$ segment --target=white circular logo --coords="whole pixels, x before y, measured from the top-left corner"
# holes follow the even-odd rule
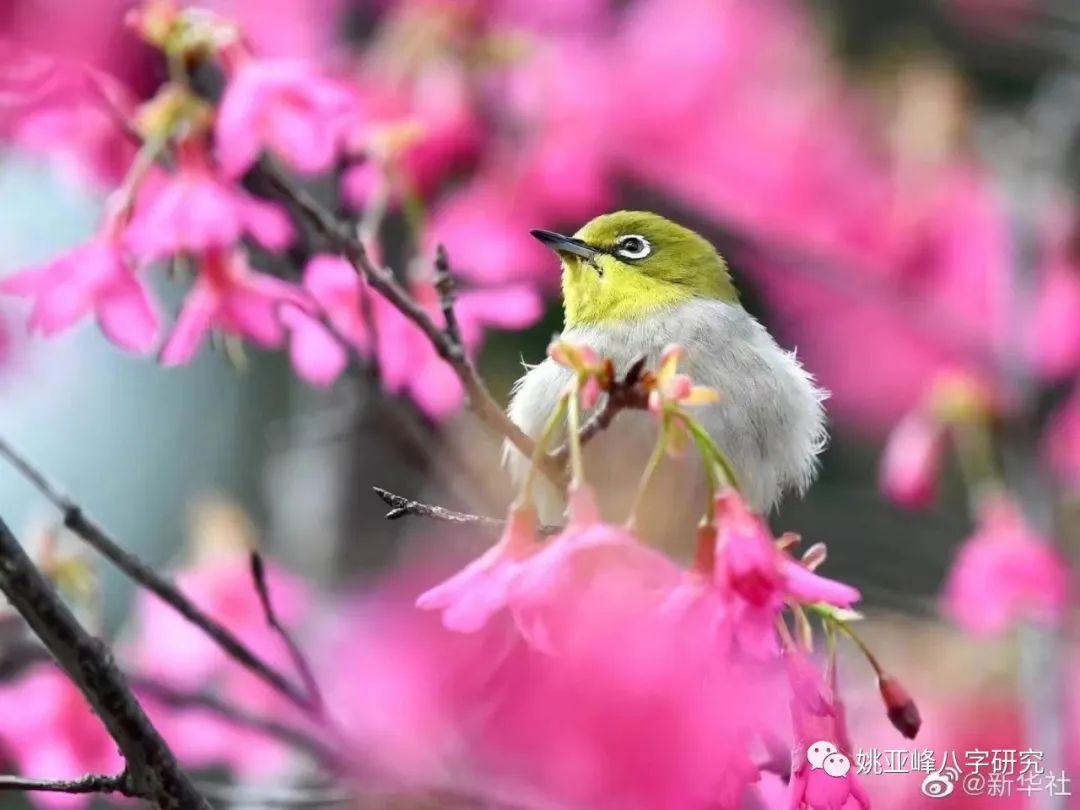
[[[954,791],[955,787],[952,776],[948,773],[944,774],[941,772],[933,772],[928,774],[924,779],[921,786],[921,791],[925,796],[933,798],[943,798],[948,796]]]

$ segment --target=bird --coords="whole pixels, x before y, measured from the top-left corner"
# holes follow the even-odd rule
[[[765,515],[789,492],[804,493],[816,475],[819,455],[827,441],[824,401],[827,397],[793,352],[781,348],[764,326],[744,308],[726,262],[705,237],[654,212],[622,210],[597,216],[570,237],[544,229],[530,232],[561,259],[564,318],[563,340],[587,346],[612,362],[617,375],[622,375],[641,358],[653,369],[666,348],[676,343],[686,351],[678,370],[720,394],[717,402],[692,408],[692,413],[730,460],[748,506]],[[625,411],[584,446],[585,477],[597,495],[602,516],[609,521],[627,520],[648,458],[657,440],[658,419],[646,411]],[[690,455],[665,459],[650,480],[639,521],[643,533],[668,546],[694,528],[707,506],[708,481],[700,460]],[[529,367],[511,391],[509,419],[534,441],[540,435],[574,373],[550,358]],[[540,520],[556,525],[564,521],[565,494],[546,481],[533,494]],[[508,442],[503,458],[513,483],[521,485],[531,461]]]

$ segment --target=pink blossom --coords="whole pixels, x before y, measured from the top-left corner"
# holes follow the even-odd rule
[[[1061,479],[1074,488],[1080,488],[1080,387],[1077,387],[1066,401],[1053,416],[1047,429],[1043,442],[1043,452],[1053,470]]]
[[[123,257],[114,239],[108,233],[112,226],[107,226],[105,231],[83,245],[67,252],[42,266],[22,271],[5,279],[0,287],[5,292],[34,300],[28,328],[50,337],[71,327],[91,312],[106,336],[115,344],[128,351],[143,353],[151,351],[157,340],[159,327],[157,311],[147,292]]]
[[[278,311],[280,322],[289,334],[289,352],[293,367],[301,378],[317,387],[329,387],[343,372],[348,364],[348,353],[340,341],[314,316],[296,304],[285,304]]]
[[[841,607],[849,607],[860,598],[859,592],[850,586],[820,576],[779,549],[761,517],[752,513],[737,493],[727,491],[717,497],[717,527],[715,583],[724,597],[737,644],[755,658],[769,658],[777,652],[775,622],[784,604],[789,600],[804,603],[824,602]]]
[[[1054,255],[1042,281],[1036,302],[1035,310],[1031,315],[1033,350],[1036,364],[1043,374],[1056,378],[1065,378],[1080,371],[1080,266],[1074,258],[1070,262],[1066,256]]]
[[[231,177],[240,177],[253,165],[264,149],[276,154],[298,171],[310,174],[326,171],[336,162],[357,122],[359,110],[356,97],[347,84],[326,77],[311,63],[293,60],[261,60],[247,59],[242,61],[230,77],[218,112],[215,131],[216,154],[224,172]]]
[[[800,698],[802,730],[810,713],[838,734],[844,723],[842,708],[816,673],[787,680],[778,655],[747,657],[741,648],[717,643],[737,617],[733,609],[742,597],[698,574],[686,575],[662,555],[640,545],[631,532],[601,522],[595,502],[586,488],[571,492],[569,526],[555,538],[537,543],[531,514],[513,514],[504,542],[420,599],[468,617],[466,634],[442,632],[419,613],[403,611],[400,582],[348,612],[329,647],[329,695],[354,743],[349,748],[406,784],[460,786],[493,802],[562,807],[620,807],[739,808],[759,774],[752,755],[765,741],[783,736],[785,722],[776,710],[792,692]],[[778,569],[774,587],[810,597],[837,598],[836,586],[821,580],[808,584],[786,570],[779,550],[768,542],[759,567]],[[525,556],[510,555],[506,543],[524,542]],[[522,634],[507,625],[511,615]]]
[[[757,774],[749,752],[767,696],[760,688],[762,671],[726,667],[703,644],[696,644],[677,626],[631,599],[583,604],[573,644],[561,647],[558,655],[545,655],[526,645],[507,623],[508,612],[494,617],[478,633],[447,633],[420,612],[410,612],[396,591],[409,589],[397,578],[344,613],[340,628],[328,648],[327,692],[362,761],[374,761],[398,779],[422,788],[429,781],[452,788],[459,786],[491,802],[560,807],[736,807]]]
[[[717,497],[718,553],[718,579],[752,604],[764,605],[774,601],[778,595],[806,603],[823,602],[839,607],[849,607],[861,598],[859,592],[854,588],[818,575],[779,549],[761,517],[751,512],[738,494],[728,490]]]
[[[789,649],[784,655],[791,689],[791,714],[794,733],[794,748],[787,806],[795,810],[804,806],[815,808],[857,808],[869,810],[870,800],[855,774],[854,751],[849,740],[844,708],[837,693],[835,681],[828,684],[803,652]],[[844,777],[839,778],[823,772],[811,762],[808,753],[813,746],[822,742],[830,743],[851,762],[851,769]]]
[[[371,357],[373,350],[370,331],[374,336],[377,359],[385,388],[392,393],[409,395],[429,417],[444,418],[461,404],[462,390],[456,374],[438,355],[423,332],[380,294],[365,287],[358,273],[341,257],[325,255],[315,257],[305,270],[304,289],[332,326],[335,335],[351,344],[366,357]],[[476,352],[488,328],[518,328],[531,324],[541,315],[542,303],[539,294],[524,285],[509,285],[498,288],[463,289],[457,297],[456,312],[466,351]],[[306,304],[287,316],[295,335],[312,342],[307,349],[294,345],[294,360],[315,365],[303,373],[329,376],[342,359],[327,341],[332,339],[325,329],[303,314],[312,312]],[[433,284],[419,281],[412,286],[412,294],[439,325],[444,319]],[[311,349],[308,359],[295,353]],[[363,302],[366,295],[370,305],[365,309]]]
[[[957,556],[945,586],[943,608],[948,616],[962,628],[975,635],[992,635],[1004,632],[1014,621],[1023,620],[1050,623],[1059,621],[1066,607],[1070,588],[1068,567],[1048,538],[1042,537],[1029,525],[1017,506],[1003,496],[997,496],[984,504],[975,533],[965,541]]]
[[[910,210],[898,222],[881,213],[871,215],[878,232],[868,231],[863,247],[839,241],[831,260],[848,281],[841,286],[846,290],[864,278],[866,295],[840,294],[790,268],[763,266],[767,288],[792,342],[797,342],[802,358],[834,396],[830,401],[833,413],[867,429],[879,429],[894,423],[920,403],[928,380],[943,372],[960,370],[989,378],[995,350],[1001,345],[1009,297],[1009,234],[1007,218],[988,181],[973,170],[957,167],[937,178],[933,194],[902,196]],[[876,253],[866,254],[876,244]]]
[[[580,37],[547,37],[538,43],[531,58],[518,63],[508,77],[507,99],[503,102],[515,117],[515,123],[527,135],[510,156],[502,155],[485,170],[512,180],[513,185],[526,194],[539,222],[583,222],[617,205],[612,154],[616,150],[612,128],[619,115],[617,98],[613,97],[615,67],[610,50],[592,39]]]
[[[944,427],[931,415],[919,409],[905,416],[894,429],[888,440],[881,463],[880,474],[880,485],[883,492],[894,502],[909,508],[921,508],[927,506],[935,497],[945,441]]]
[[[659,414],[664,413],[669,405],[697,405],[714,403],[720,400],[720,394],[715,390],[701,386],[695,386],[689,376],[677,372],[678,363],[685,357],[685,350],[682,346],[673,345],[668,347],[661,353],[656,372],[655,388],[649,393],[648,406],[650,411]]]
[[[14,679],[0,685],[0,714],[4,719],[0,726],[0,742],[4,755],[16,765],[20,774],[30,778],[51,779],[68,779],[80,777],[87,773],[114,774],[123,768],[123,762],[113,741],[76,686],[53,663],[35,665]],[[46,793],[31,794],[35,803],[45,807],[86,807],[90,801],[89,797]]]
[[[380,295],[372,293],[372,307],[377,337],[377,358],[385,388],[390,392],[409,396],[431,418],[443,419],[459,407],[463,394],[460,383],[452,368],[441,359],[420,329]],[[507,285],[503,287],[463,290],[457,297],[456,312],[466,350],[473,353],[478,349],[487,328],[519,328],[534,323],[543,311],[539,293],[524,285]],[[412,293],[438,324],[442,325],[443,319],[434,288],[430,282],[413,284]]]
[[[176,173],[163,178],[157,175],[142,187],[134,216],[126,232],[126,245],[141,258],[148,261],[184,253],[198,255],[210,250],[232,247],[246,234],[270,250],[281,251],[289,245],[294,236],[292,225],[284,211],[275,204],[259,200],[215,174],[200,147],[189,144],[181,153],[181,163]]]
[[[235,666],[215,642],[156,596],[142,591],[136,603],[137,631],[128,657],[141,673],[179,687],[192,688],[200,686]],[[283,651],[280,640],[266,625],[265,616],[254,585],[248,555],[240,550],[224,549],[209,554],[179,571],[174,578],[177,585],[192,602],[262,654],[278,658]],[[273,561],[265,561],[266,579],[276,612],[287,627],[302,620],[309,597],[303,581]]]
[[[0,74],[19,50],[31,50],[57,63],[58,68],[83,65],[127,79],[137,75],[147,55],[137,47],[134,35],[124,28],[123,19],[129,5],[125,0],[89,0],[65,10],[71,12],[60,17],[54,15],[48,0],[10,0],[4,5],[5,13],[0,22]]]
[[[289,347],[292,363],[299,376],[315,386],[324,387],[333,383],[348,366],[348,351],[342,341],[368,352],[369,338],[363,317],[362,296],[375,294],[364,291],[360,275],[341,257],[323,254],[312,258],[304,270],[303,288],[311,297],[311,302],[302,306],[298,303],[286,304],[279,309],[279,318],[289,334]]]
[[[611,7],[599,0],[552,0],[542,5],[523,0],[491,0],[482,4],[494,25],[501,27],[521,27],[543,34],[561,30],[572,31],[591,30],[607,21]]]
[[[447,248],[455,269],[463,278],[476,283],[495,284],[517,281],[538,282],[553,289],[558,279],[558,266],[544,248],[529,235],[529,229],[537,226],[538,217],[529,213],[528,204],[507,205],[507,199],[523,199],[495,180],[478,180],[448,196],[434,210],[425,236],[426,244],[431,248],[441,243]]]
[[[186,363],[193,357],[211,328],[249,338],[260,345],[271,347],[278,346],[285,337],[280,308],[287,303],[304,303],[300,292],[292,285],[273,277],[250,270],[243,254],[212,248],[202,256],[196,281],[186,297],[176,323],[161,352],[160,361],[168,366]]]
[[[138,674],[183,690],[214,690],[238,707],[254,713],[297,721],[295,708],[267,684],[232,660],[214,641],[154,595],[143,592],[135,605],[136,631],[125,656]],[[281,639],[268,626],[252,578],[248,556],[240,550],[219,550],[180,571],[174,580],[191,601],[242,640],[257,655],[281,671],[290,673],[290,659]],[[227,763],[246,775],[265,774],[282,765],[288,748],[263,734],[235,727],[212,713],[173,708],[157,703],[152,694],[145,696],[149,713],[179,757],[186,763],[199,767]],[[286,627],[295,627],[305,620],[311,598],[303,581],[270,560],[265,565],[267,585],[278,617]]]
[[[366,773],[373,767],[406,784],[424,787],[440,780],[471,759],[476,711],[490,701],[494,684],[518,688],[521,671],[512,652],[521,643],[507,616],[494,618],[475,633],[447,632],[439,615],[414,608],[416,593],[434,582],[429,562],[415,561],[381,579],[376,587],[348,598],[334,614],[336,619],[313,648],[317,668],[326,697],[351,744],[341,752]]]
[[[334,53],[334,48],[341,35],[340,26],[344,4],[343,0],[319,0],[315,7],[309,0],[273,0],[271,7],[263,0],[210,0],[199,4],[211,7],[219,13],[237,22],[244,35],[244,41],[260,56],[279,58],[324,58]]]
[[[570,494],[567,529],[548,541],[516,571],[509,585],[509,603],[519,628],[528,641],[539,649],[549,651],[560,650],[581,641],[577,632],[583,615],[595,611],[620,611],[629,603],[638,611],[656,611],[670,591],[681,581],[681,571],[663,554],[646,546],[631,532],[621,527],[601,522],[593,493],[584,485]]]
[[[511,583],[530,557],[539,550],[535,511],[530,508],[515,508],[510,511],[505,529],[499,542],[452,577],[422,594],[417,600],[417,606],[425,610],[441,610],[444,625],[451,630],[468,633],[480,630],[495,613],[506,607]]]
[[[363,317],[362,294],[363,284],[359,273],[342,257],[321,253],[310,260],[304,270],[303,286],[333,325],[336,332],[356,346],[364,346],[367,339]]]
[[[751,671],[706,661],[701,647],[688,656],[689,642],[669,624],[652,620],[647,603],[634,609],[629,601],[614,605],[596,604],[582,615],[574,633],[579,643],[561,648],[558,655],[530,654],[525,660],[509,693],[496,709],[480,741],[482,772],[493,773],[521,790],[522,799],[531,795],[556,807],[605,807],[738,808],[759,774],[750,754],[759,730],[763,696]]]
[[[64,174],[78,183],[88,183],[98,186],[111,186],[120,182],[134,155],[134,148],[124,137],[99,101],[81,94],[73,97],[34,105],[15,114],[8,128],[0,121],[0,135],[9,139],[15,148],[37,155],[45,155],[57,165]]]

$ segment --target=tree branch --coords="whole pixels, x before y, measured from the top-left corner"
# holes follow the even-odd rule
[[[211,693],[183,691],[148,677],[134,674],[129,676],[129,680],[136,693],[173,709],[203,709],[219,716],[226,721],[236,726],[258,732],[306,753],[332,770],[339,770],[342,764],[342,757],[333,749],[322,741],[294,725],[269,717],[249,712],[239,708]]]
[[[140,797],[138,793],[132,791],[127,774],[122,773],[114,776],[92,774],[70,780],[47,780],[8,775],[0,775],[0,791],[46,792],[76,794],[100,793],[105,794],[117,793],[129,797]]]
[[[316,228],[370,285],[422,331],[441,358],[451,366],[463,385],[469,406],[487,427],[512,444],[527,457],[531,457],[534,447],[532,439],[513,423],[485,386],[459,337],[451,335],[455,321],[447,320],[448,329],[440,329],[427,312],[397,281],[389,271],[378,267],[373,263],[364,247],[349,228],[311,195],[295,184],[265,159],[258,168],[273,188],[307,217]],[[546,459],[543,466],[543,473],[558,485],[566,484],[566,470]],[[447,306],[444,298],[444,314]]]
[[[396,520],[409,515],[424,517],[439,521],[474,526],[493,531],[501,531],[505,526],[505,521],[496,518],[455,511],[439,506],[422,503],[388,491],[379,487],[373,487],[374,492],[392,509],[385,515],[388,520]],[[561,531],[562,527],[542,524],[538,529],[542,535],[554,535]]]
[[[444,245],[440,243],[436,249],[435,272],[434,282],[445,324],[445,333],[455,345],[463,349],[464,345],[454,307],[456,296],[456,286],[449,267],[449,259]]]
[[[300,808],[342,806],[358,807],[359,794],[346,786],[330,785],[322,787],[294,787],[288,786],[250,787],[242,785],[210,784],[200,782],[200,788],[211,799],[226,805],[289,808]]]
[[[317,697],[307,693],[260,658],[229,630],[195,606],[171,581],[155,572],[137,557],[123,548],[85,514],[79,506],[61,493],[44,475],[9,445],[4,439],[0,438],[0,455],[8,460],[16,470],[61,511],[64,525],[79,536],[138,584],[155,594],[187,620],[209,636],[233,659],[259,677],[303,710],[313,712],[317,710]]]
[[[325,702],[313,672],[302,650],[291,634],[279,621],[273,606],[265,573],[265,568],[262,556],[257,550],[250,553],[250,566],[253,580],[268,626],[279,636],[286,648],[294,665],[304,684],[314,713],[321,718],[326,718]]]
[[[209,805],[180,768],[173,754],[149,720],[114,662],[110,651],[101,641],[88,634],[27,555],[6,524],[0,518],[0,589],[86,698],[118,746],[125,761],[128,784],[132,793],[150,800],[160,807],[181,809],[202,808],[209,810]]]

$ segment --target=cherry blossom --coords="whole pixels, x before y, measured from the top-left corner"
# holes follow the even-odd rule
[[[68,329],[88,315],[93,315],[105,335],[115,344],[128,351],[146,353],[154,348],[159,334],[159,319],[157,308],[118,244],[118,220],[111,214],[102,231],[87,243],[73,249],[38,267],[26,269],[4,279],[0,287],[6,293],[32,299],[33,304],[28,324],[29,330],[50,337]]]
[[[210,250],[233,247],[243,236],[250,236],[270,250],[281,251],[293,240],[293,228],[283,210],[273,203],[260,200],[217,176],[204,151],[198,144],[187,144],[181,151],[181,164],[176,173],[163,178],[157,174],[142,187],[134,216],[125,234],[126,245],[139,257],[148,261],[183,253],[199,255]]]
[[[1018,507],[1004,496],[991,498],[983,507],[976,530],[961,547],[945,587],[943,604],[946,614],[963,629],[975,635],[991,635],[1001,633],[1019,619],[1053,624],[1060,620],[1067,603],[1070,588],[1068,568],[1048,538],[1042,537],[1030,526]]]
[[[240,58],[228,82],[217,116],[215,131],[216,155],[225,174],[237,178],[251,167],[264,149],[273,153],[301,173],[314,174],[329,169],[341,154],[358,122],[358,101],[346,83],[323,76],[313,64],[292,60],[258,60]]]
[[[74,683],[52,663],[34,665],[11,681],[0,684],[0,710],[4,717],[0,738],[5,758],[10,758],[21,774],[31,778],[66,779],[78,778],[87,773],[114,773],[122,769],[122,760],[115,744]],[[35,803],[45,807],[84,807],[90,804],[90,796],[39,793],[33,795]]]

